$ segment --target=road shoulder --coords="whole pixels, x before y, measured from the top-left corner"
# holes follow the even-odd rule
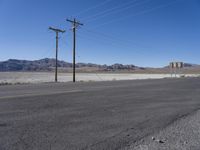
[[[200,110],[189,116],[184,117],[175,122],[159,132],[145,138],[141,140],[127,148],[125,149],[128,150],[181,150],[186,150],[190,149],[195,150],[199,150],[200,148],[200,140],[199,142],[200,136]]]

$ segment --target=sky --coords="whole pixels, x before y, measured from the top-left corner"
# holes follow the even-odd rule
[[[59,59],[72,63],[72,25],[65,20],[75,18],[85,25],[77,27],[77,43],[76,54],[77,62],[93,63],[100,64],[112,64],[116,63],[129,64],[146,67],[160,67],[168,65],[172,61],[181,61],[196,64],[200,64],[200,0],[110,0],[0,0],[0,61],[4,61],[10,59],[16,59],[35,60],[45,58],[55,58],[55,33],[47,29],[50,26],[66,30],[66,33],[59,35]]]

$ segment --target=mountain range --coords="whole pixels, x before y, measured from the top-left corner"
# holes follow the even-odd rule
[[[6,61],[0,62],[0,71],[49,71],[54,70],[55,66],[55,59],[47,58],[43,59],[37,60],[32,61],[26,60],[24,60],[10,59]],[[143,69],[145,68],[135,66],[133,65],[124,65],[120,64],[106,65],[101,65],[89,63],[77,63],[76,66],[77,69],[84,68],[95,68],[101,70],[109,71],[110,70],[132,70],[139,69]],[[70,63],[63,61],[58,60],[58,68],[61,69],[68,69],[72,68],[72,63]]]
[[[89,63],[77,63],[76,65],[77,71],[84,72],[92,72],[96,71],[101,72],[116,72],[114,71],[123,72],[129,72],[144,73],[146,72],[151,73],[155,73],[168,72],[169,70],[169,66],[168,66],[161,68],[140,67],[133,65],[126,65],[115,63],[117,64],[109,65],[101,65]],[[43,58],[45,59],[36,60],[32,61],[26,60],[8,59],[10,60],[0,62],[0,72],[11,71],[53,71],[55,68],[55,59],[49,58]],[[67,62],[58,60],[58,65],[59,71],[63,71],[70,72],[72,69],[72,63]],[[200,65],[185,63],[183,67],[187,70],[200,70]]]

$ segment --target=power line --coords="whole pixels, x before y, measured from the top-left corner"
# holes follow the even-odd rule
[[[108,42],[108,40],[112,42],[110,43],[109,41],[109,45],[113,44],[119,46],[120,44],[120,47],[123,43],[123,45],[129,47],[127,48],[133,47],[133,46],[137,48],[137,50],[134,50],[137,52],[143,54],[145,53],[141,53],[143,52],[138,50],[150,49],[154,49],[152,47],[148,46],[149,47],[144,47],[144,45],[140,46],[141,45],[137,44],[130,40],[125,40],[117,37],[120,35],[113,35],[102,33],[98,31],[93,31],[89,29],[85,28],[84,27],[84,31],[86,31],[86,32],[100,37],[100,35],[102,40],[103,38],[105,42]],[[138,47],[139,45],[139,49]]]
[[[100,32],[98,31],[94,31],[90,29],[84,28],[84,30],[90,33],[97,34],[100,36],[102,36],[108,39],[110,39],[114,41],[116,41],[120,43],[124,43],[132,45],[136,45],[135,46],[140,44],[137,43],[133,43],[133,41],[129,40],[121,40],[123,39],[119,38],[118,39],[119,35],[113,35],[112,33],[112,35],[105,33]],[[142,47],[145,48],[149,48],[149,46],[147,47]]]
[[[86,30],[84,27],[84,31],[88,31],[86,32],[94,35],[90,36],[92,35],[88,35],[88,37],[85,36],[88,34],[84,33],[83,35],[78,35],[78,38],[82,38],[84,40],[89,40],[92,44],[93,42],[91,40],[95,41],[96,43],[97,41],[99,42],[97,43],[105,46],[105,44],[108,46],[113,46],[117,48],[119,48],[119,46],[123,46],[123,50],[130,49],[135,53],[142,56],[147,56],[151,53],[155,52],[156,56],[158,53],[158,51],[154,49],[154,48],[150,46],[151,47],[144,47],[142,44],[142,48],[139,44],[138,46],[136,45],[134,46],[133,43],[133,41],[121,39],[116,35],[117,36],[114,36],[107,34],[99,32],[100,31],[96,32],[94,31],[92,32],[86,28]],[[100,37],[99,40],[96,39],[99,37]],[[115,53],[115,52],[111,55],[113,56]],[[134,49],[133,46],[136,47]],[[97,38],[94,37],[95,35]],[[149,51],[146,51],[147,50]],[[152,51],[153,50],[155,51]]]
[[[125,7],[129,6],[133,4],[136,4],[134,3],[138,1],[136,0],[126,3],[122,4],[123,5],[113,7],[100,12],[96,14],[93,14],[90,16],[83,18],[81,18],[85,20],[95,18],[101,15],[105,15],[103,14],[108,13],[114,10],[124,9],[122,8]]]
[[[119,44],[121,47],[123,43],[123,46],[126,46],[127,48],[131,48],[131,44],[129,42],[129,44],[124,42],[124,44],[122,41],[118,40],[112,40],[114,39],[104,37],[104,40],[101,36],[100,40],[102,41],[97,40],[100,42],[101,42],[100,44],[102,45],[102,42],[104,46],[106,44],[108,46],[112,46],[112,45],[116,47],[117,48],[119,48]],[[96,39],[91,37],[91,36],[86,37],[85,33],[83,36],[78,34],[78,36],[76,37],[81,38],[85,40],[87,39],[91,42],[93,40],[97,41]],[[138,50],[138,48],[136,51],[136,49],[133,51],[141,55],[146,55],[146,53],[143,53],[143,52]],[[125,49],[125,47],[122,48]],[[97,34],[96,36],[98,36]],[[141,50],[141,47],[140,49]]]
[[[91,22],[100,18],[102,18],[112,14],[115,14],[121,12],[125,12],[123,11],[127,10],[131,8],[135,8],[134,7],[142,5],[149,2],[150,1],[152,0],[144,0],[146,1],[142,1],[141,3],[133,3],[133,5],[127,4],[126,7],[123,7],[119,6],[121,7],[116,7],[110,10],[103,12],[100,13],[96,15],[92,15],[94,16],[88,18],[89,21],[87,23]],[[114,11],[111,10],[116,10]]]
[[[144,10],[135,14],[133,14],[126,16],[122,18],[119,18],[111,20],[107,22],[105,22],[94,27],[93,29],[95,29],[102,26],[115,22],[126,19],[132,17],[133,17],[147,13],[151,12],[158,9],[167,7],[174,4],[178,1],[179,1],[181,0],[176,0],[172,2],[167,4],[160,5],[156,7],[150,9]]]
[[[67,19],[68,22],[72,23],[73,35],[73,81],[74,83],[76,81],[75,76],[76,70],[75,72],[76,66],[76,55],[75,57],[76,53],[75,54],[76,50],[76,30],[78,26],[83,26],[83,24],[77,21],[76,20],[75,18],[72,20]]]
[[[81,11],[82,12],[80,12],[74,15],[76,16],[80,16],[80,15],[90,11],[91,10],[92,10],[105,5],[106,4],[114,0],[107,0],[103,1],[103,2],[99,4],[86,9]]]
[[[59,39],[58,35],[59,33],[63,33],[66,31],[63,30],[50,27],[49,26],[49,30],[51,30],[55,32],[56,34],[56,61],[55,74],[55,82],[57,82],[57,70],[58,64],[57,66],[58,62],[58,39]]]

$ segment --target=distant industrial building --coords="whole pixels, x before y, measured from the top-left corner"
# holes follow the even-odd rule
[[[170,62],[169,68],[170,68],[171,77],[175,76],[176,78],[176,76],[181,74],[181,69],[184,68],[184,63],[182,62]]]
[[[184,67],[184,63],[182,62],[171,62],[170,64],[170,68],[175,68],[179,69]]]

